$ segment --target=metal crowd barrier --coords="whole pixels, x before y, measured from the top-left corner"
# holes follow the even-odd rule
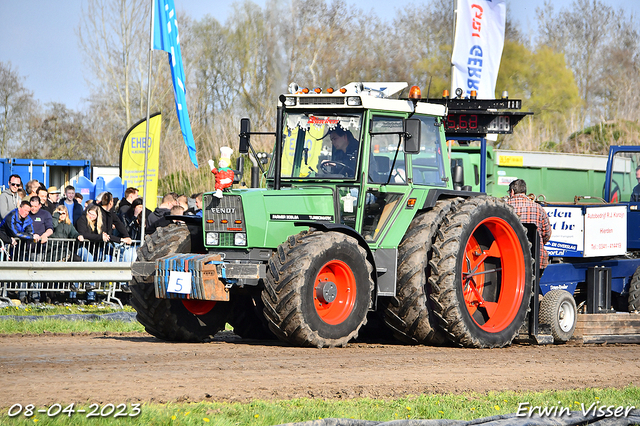
[[[132,278],[131,265],[136,258],[136,250],[141,242],[135,241],[130,245],[109,243],[92,243],[86,240],[82,242],[77,240],[49,238],[45,244],[19,239],[16,244],[0,244],[0,299],[8,301],[8,292],[50,292],[93,291],[107,295],[106,301],[112,303],[112,299],[122,307],[120,299],[116,296],[116,292],[124,291]]]

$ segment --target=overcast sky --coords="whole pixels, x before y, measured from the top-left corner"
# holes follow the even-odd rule
[[[0,0],[0,17],[2,21],[0,28],[0,62],[11,62],[13,68],[17,68],[19,74],[25,77],[24,84],[43,104],[51,101],[60,102],[74,109],[82,109],[83,98],[89,96],[83,74],[84,69],[74,30],[78,26],[81,16],[81,6],[85,0]],[[208,13],[224,24],[231,9],[232,1],[206,0],[175,0],[179,20],[181,9],[197,20]],[[381,18],[392,19],[397,10],[423,3],[419,0],[346,0],[346,2],[366,11],[372,10]],[[535,8],[543,5],[544,0],[507,0],[507,7],[525,34],[535,26]],[[640,0],[601,0],[607,4],[622,8],[635,15],[637,20],[640,15]],[[557,11],[572,4],[572,0],[553,0]],[[265,5],[265,0],[252,0],[261,6]]]

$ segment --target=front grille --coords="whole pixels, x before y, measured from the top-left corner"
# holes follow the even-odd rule
[[[219,245],[222,246],[233,246],[234,244],[234,233],[220,233],[219,236]]]
[[[212,194],[205,194],[203,197],[203,218],[205,222],[205,232],[246,232],[246,227],[241,197],[236,195],[223,195],[222,199],[212,196]],[[224,219],[228,223],[222,223]],[[242,222],[237,225],[236,221]]]
[[[335,97],[299,97],[300,105],[345,105],[345,97],[339,97],[333,96]]]

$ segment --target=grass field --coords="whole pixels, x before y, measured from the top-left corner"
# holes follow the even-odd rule
[[[133,414],[137,409],[130,403],[119,407],[101,406],[73,406],[74,410],[85,409],[86,413],[75,413],[69,416],[69,409],[51,418],[47,413],[39,413],[27,418],[24,407],[1,407],[0,424],[21,425],[39,423],[49,425],[96,425],[118,423],[131,423],[151,425],[273,425],[290,422],[300,422],[328,418],[358,419],[376,421],[388,421],[404,419],[446,419],[467,420],[517,412],[526,413],[528,409],[522,403],[552,409],[570,411],[574,417],[596,407],[613,405],[627,407],[637,405],[640,400],[640,388],[628,387],[624,389],[590,389],[570,391],[524,392],[492,392],[485,394],[437,395],[423,395],[391,400],[356,399],[352,400],[334,400],[300,399],[274,402],[256,401],[248,404],[207,402],[196,403],[142,404],[136,417],[121,417],[114,420],[114,413]],[[52,406],[48,407],[35,407],[35,410],[48,409],[51,415],[69,406]],[[96,410],[97,417],[86,418],[90,410]]]
[[[69,306],[47,305],[26,305],[14,307],[0,308],[0,316],[35,316],[43,318],[35,321],[0,320],[0,334],[27,334],[58,333],[101,332],[144,332],[144,327],[136,321],[130,322],[107,320],[80,320],[72,321],[60,319],[50,319],[51,315],[72,315],[95,314],[99,315],[120,312],[135,312],[130,306],[125,306],[124,310],[103,305],[91,306],[81,306],[73,305]]]

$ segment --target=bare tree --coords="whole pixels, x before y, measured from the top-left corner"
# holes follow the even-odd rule
[[[33,115],[37,113],[37,103],[33,97],[33,93],[23,86],[23,82],[24,78],[19,75],[16,69],[12,69],[11,63],[6,63],[0,62],[0,158],[9,155],[11,142],[18,146],[21,138],[27,130],[29,120]]]
[[[637,85],[638,53],[638,44],[637,23],[632,17],[628,17],[621,9],[617,11],[611,6],[600,0],[574,0],[570,8],[555,12],[551,1],[547,0],[542,8],[537,9],[539,25],[539,44],[547,45],[556,51],[564,54],[568,64],[574,74],[584,106],[583,123],[591,124],[611,118],[611,95],[618,90],[610,88],[612,84],[611,75],[613,70],[615,74],[633,76]]]
[[[92,75],[87,81],[92,91],[92,98],[97,99],[113,112],[124,128],[128,129],[133,122],[132,109],[142,113],[145,88],[146,73],[141,71],[146,68],[148,37],[148,27],[150,8],[149,0],[88,0],[86,8],[82,7],[82,18],[76,32],[81,50]]]
[[[84,114],[68,109],[64,104],[52,102],[48,104],[44,113],[30,116],[28,132],[24,140],[15,151],[16,156],[28,158],[75,159],[95,159],[97,151],[90,140],[86,138],[85,118]]]

